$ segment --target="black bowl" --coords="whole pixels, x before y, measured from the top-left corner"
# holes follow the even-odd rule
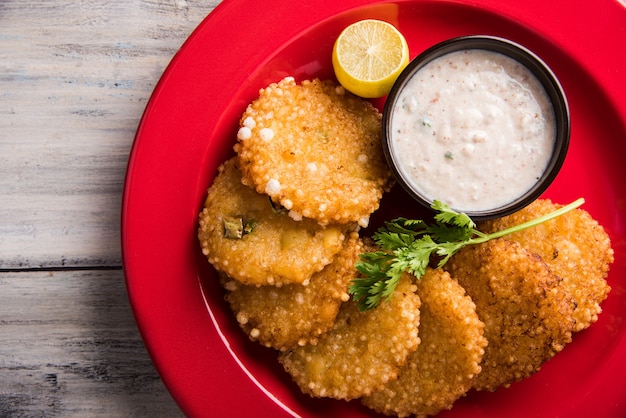
[[[461,208],[452,208],[464,212],[477,221],[495,218],[507,215],[521,209],[539,197],[551,184],[562,167],[569,146],[570,128],[570,118],[567,100],[558,79],[546,64],[536,55],[521,45],[506,39],[490,36],[467,36],[448,40],[429,48],[412,60],[400,75],[389,94],[385,106],[383,120],[383,146],[386,158],[397,180],[408,193],[424,206],[430,207],[434,199],[425,196],[399,168],[396,154],[391,143],[392,128],[391,121],[398,98],[409,80],[424,66],[435,59],[452,52],[477,49],[491,51],[503,54],[517,61],[533,73],[543,86],[553,106],[556,135],[555,143],[551,157],[544,172],[531,188],[523,192],[515,199],[500,206],[476,210],[465,210]],[[445,202],[445,195],[436,198]]]

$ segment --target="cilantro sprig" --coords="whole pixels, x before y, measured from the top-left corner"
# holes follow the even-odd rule
[[[448,205],[436,200],[430,207],[437,212],[434,217],[434,224],[429,224],[422,220],[399,218],[387,222],[372,237],[376,244],[380,247],[379,251],[363,253],[355,266],[361,276],[352,281],[349,291],[362,311],[372,309],[392,295],[403,273],[407,271],[419,279],[424,275],[432,257],[435,256],[439,259],[437,267],[443,266],[454,254],[467,245],[479,244],[523,230],[553,219],[579,207],[585,202],[581,198],[552,212],[521,224],[492,233],[486,234],[476,229],[476,224],[468,215],[454,211]]]

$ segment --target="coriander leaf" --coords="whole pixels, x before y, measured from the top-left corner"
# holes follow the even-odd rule
[[[407,266],[406,270],[407,270],[411,273],[420,277],[424,274],[429,263],[431,254],[437,249],[437,245],[429,235],[425,235],[418,240],[412,243],[408,248],[401,252],[398,251],[395,253],[397,257],[400,256],[404,259]]]
[[[393,221],[385,223],[388,229],[410,234],[413,233],[417,234],[422,232],[428,227],[427,223],[421,220],[413,220],[405,218],[400,217],[393,220]]]
[[[361,261],[357,263],[356,267],[358,271],[369,276],[380,275],[384,277],[387,265],[391,262],[393,258],[391,254],[384,252],[377,251],[379,252],[372,252],[364,253],[359,256]]]
[[[451,242],[444,242],[440,244],[436,250],[436,254],[441,258],[438,263],[436,267],[441,267],[446,264],[449,259],[457,252],[462,248],[472,242],[468,239],[467,241]]]
[[[419,279],[424,275],[433,254],[439,257],[438,267],[442,267],[457,252],[465,246],[479,244],[532,227],[560,216],[584,204],[584,199],[581,198],[573,202],[539,218],[497,232],[486,234],[476,229],[476,225],[470,217],[463,213],[457,213],[448,206],[438,201],[433,202],[432,208],[439,213],[434,216],[435,224],[429,225],[421,220],[411,220],[400,218],[385,223],[385,227],[378,230],[373,237],[382,250],[362,254],[356,268],[362,276],[353,280],[349,290],[361,310],[371,309],[392,295],[403,273],[407,271]]]
[[[374,277],[362,277],[354,280],[349,290],[361,311],[371,309],[378,305],[384,299],[384,293],[385,283],[387,280]]]
[[[362,276],[353,280],[349,290],[353,297],[357,301],[360,310],[365,310],[370,309],[379,304],[383,297],[383,293],[385,289],[385,283],[388,279],[388,266],[393,259],[393,255],[385,252],[371,252],[361,254],[359,262],[355,265],[357,270]],[[395,287],[391,283],[390,286]]]
[[[403,218],[397,218],[390,222],[385,222],[385,227],[380,228],[372,237],[377,244],[384,250],[389,251],[393,251],[398,248],[409,246],[416,236],[421,235],[427,232],[428,226],[426,223],[420,220],[410,220]]]
[[[404,234],[396,233],[388,231],[378,231],[373,237],[376,243],[384,250],[389,251],[393,251],[398,248],[402,248],[407,246],[412,242],[413,238],[410,234]]]
[[[436,224],[428,227],[427,231],[434,241],[437,242],[464,241],[474,236],[475,230],[471,228],[467,228],[455,226],[451,226],[440,222],[437,222]]]
[[[439,212],[435,216],[434,218],[436,221],[464,228],[474,229],[476,226],[472,219],[466,214],[457,212],[452,209],[446,204],[438,200],[434,200],[431,206],[432,209]]]

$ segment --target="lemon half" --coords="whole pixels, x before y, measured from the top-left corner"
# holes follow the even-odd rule
[[[397,78],[409,61],[409,50],[405,37],[391,24],[382,20],[366,19],[354,23],[346,27],[337,38],[333,47],[332,58],[334,72],[340,84],[349,91],[361,97],[368,98],[378,98],[388,94]]]

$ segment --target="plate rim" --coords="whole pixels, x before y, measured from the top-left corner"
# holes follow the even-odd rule
[[[146,290],[137,282],[132,245],[128,240],[136,232],[131,230],[128,220],[133,217],[130,212],[131,192],[133,188],[135,160],[138,156],[142,141],[143,129],[153,107],[163,92],[168,79],[177,69],[186,52],[198,38],[207,37],[206,32],[211,32],[211,25],[220,25],[245,11],[250,12],[250,0],[225,0],[216,7],[196,28],[174,56],[155,87],[142,116],[131,150],[124,183],[121,224],[122,258],[127,287],[132,308],[141,334],[149,353],[159,372],[164,378],[164,382],[183,410],[199,412],[188,398],[184,389],[173,383],[171,372],[166,370],[169,366],[165,365],[162,353],[157,352],[163,342],[157,340],[152,333],[157,332],[151,318],[146,318],[146,308],[139,295]],[[622,124],[626,118],[626,100],[619,100],[617,96],[619,87],[626,87],[626,82],[619,77],[620,71],[599,71],[597,63],[586,68],[602,86],[612,86],[607,93],[616,105],[617,112],[622,116]],[[326,11],[315,16],[331,18],[335,12],[342,13],[354,8],[377,4],[421,2],[432,3],[437,0],[426,1],[414,0],[386,1],[372,0],[358,1],[354,0],[317,0],[308,6],[326,7]],[[450,3],[467,5],[485,9],[502,15],[509,18],[517,18],[520,12],[517,6],[495,0],[469,0],[467,1],[454,1]],[[264,8],[272,8],[276,16],[289,16],[290,9],[279,0],[271,0],[264,3]],[[531,27],[542,25],[528,17],[541,7],[541,1],[533,0],[526,3],[527,7],[525,24]],[[616,67],[626,72],[626,57]],[[606,54],[596,54],[601,62],[607,62]],[[196,308],[204,302],[201,296],[193,305]],[[588,8],[585,2],[577,0],[569,4],[584,5]],[[618,33],[626,33],[626,26],[616,29]],[[615,0],[605,0],[609,4],[618,4]],[[258,54],[272,54],[264,49]],[[626,11],[620,9],[626,19]],[[542,20],[547,21],[548,17],[544,15]],[[295,36],[300,30],[293,30]],[[231,355],[223,350],[221,354]],[[562,43],[567,41],[556,39]],[[282,38],[289,38],[289,34]],[[279,408],[278,412],[285,412]]]

